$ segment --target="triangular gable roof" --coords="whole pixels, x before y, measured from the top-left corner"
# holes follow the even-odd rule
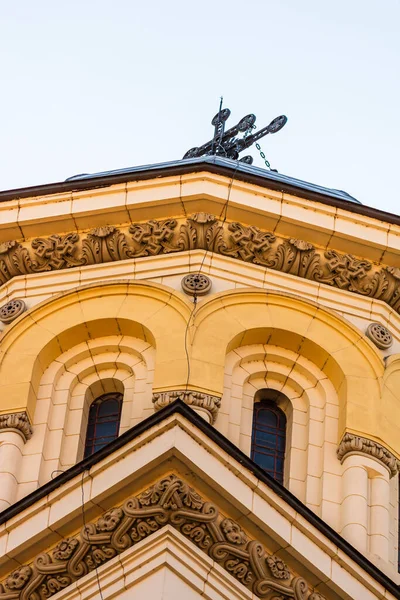
[[[249,482],[253,476],[252,486],[256,488],[260,484],[266,486],[292,510],[292,518],[298,515],[325,538],[327,543],[339,550],[396,598],[400,599],[400,590],[391,580],[280,484],[270,477],[234,445],[186,405],[178,400],[140,423],[96,453],[71,468],[12,506],[0,514],[0,524],[17,522],[19,514],[35,505],[41,507],[60,488],[68,488],[68,483],[78,476],[83,476],[88,470],[93,469],[103,461],[122,451],[134,440],[138,440],[151,431],[151,439],[156,440],[163,424],[180,415],[192,426],[221,450],[221,455],[226,453],[232,460],[232,468],[243,473]],[[145,499],[140,507],[151,506],[159,507],[163,505],[160,499],[163,491],[170,490],[168,500],[173,510],[178,500],[170,500],[175,493],[183,495],[178,501],[184,506],[206,515],[208,508],[204,509],[205,500],[184,481],[177,486],[177,477],[163,474],[155,485],[160,487],[156,495],[154,484],[137,498]],[[234,540],[233,545],[237,544],[237,536],[243,533],[240,526],[232,521],[228,529]],[[292,572],[287,578],[288,585],[292,587],[298,585],[296,577]],[[263,573],[258,571],[257,585],[263,585]],[[242,487],[236,491],[240,503],[240,496],[246,489]],[[113,499],[118,487],[119,478],[114,483]],[[129,506],[137,505],[138,499],[128,501]],[[280,578],[277,574],[276,579],[277,586],[270,588],[279,591],[278,583]],[[211,473],[209,478],[216,480],[219,473]],[[108,476],[106,484],[112,487],[113,483]],[[217,523],[219,528],[223,519],[222,515]],[[212,470],[211,453],[208,467]],[[335,550],[331,547],[330,553],[335,555]],[[269,523],[269,527],[274,527],[276,523]],[[293,591],[288,595],[297,597]],[[157,464],[157,455],[152,457]],[[254,546],[258,541],[250,540]],[[247,542],[244,551],[248,553]],[[117,515],[121,507],[117,506]],[[342,557],[341,564],[346,564]]]

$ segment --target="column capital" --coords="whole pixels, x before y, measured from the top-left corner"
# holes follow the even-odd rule
[[[0,415],[0,433],[10,431],[16,431],[21,434],[25,442],[32,437],[32,427],[30,423],[26,412],[24,410],[23,412],[19,412],[4,414]]]
[[[352,454],[365,454],[376,459],[384,465],[389,470],[391,478],[400,471],[400,462],[389,450],[379,443],[364,437],[349,433],[345,433],[341,441],[337,450],[338,459],[343,462],[346,457]]]
[[[162,408],[178,399],[182,400],[186,404],[190,406],[205,417],[208,422],[214,423],[218,413],[221,403],[221,399],[222,398],[201,392],[188,390],[171,390],[168,391],[153,393],[153,399],[154,407],[156,411]]]

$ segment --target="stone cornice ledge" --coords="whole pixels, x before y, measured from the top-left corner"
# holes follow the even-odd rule
[[[343,461],[347,455],[355,453],[360,453],[368,455],[378,460],[389,470],[391,477],[395,476],[400,470],[400,461],[388,450],[380,444],[367,438],[355,435],[350,433],[346,433],[343,438],[337,450],[337,455],[339,460]]]
[[[25,441],[29,440],[32,435],[32,427],[30,423],[26,412],[15,412],[17,413],[12,413],[0,415],[0,433],[10,431],[16,431],[21,434]]]
[[[215,421],[221,404],[221,399],[222,398],[201,392],[188,390],[174,390],[155,393],[154,392],[152,400],[156,411],[161,409],[179,399],[189,406],[203,414],[212,425]]]

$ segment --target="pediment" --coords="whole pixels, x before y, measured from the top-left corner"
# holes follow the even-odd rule
[[[226,516],[217,505],[206,500],[182,478],[174,474],[166,474],[142,492],[125,500],[122,504],[110,509],[94,522],[86,523],[76,535],[62,540],[50,550],[35,557],[33,561],[10,574],[0,585],[0,600],[47,599],[111,559],[168,525],[173,527],[250,591],[260,598],[269,597],[273,592],[283,599],[294,598],[298,600],[323,600],[322,596],[310,588],[306,580],[298,575],[278,556],[270,553],[260,541],[254,539],[233,519]]]
[[[202,556],[246,595],[273,600],[334,600],[354,598],[380,598],[383,587],[355,559],[356,551],[350,547],[348,555],[317,526],[318,519],[279,485],[258,474],[248,459],[237,450],[233,453],[231,444],[185,405],[177,403],[154,415],[113,442],[107,450],[75,467],[0,515],[0,547],[4,548],[0,561],[0,600],[43,600],[76,588],[77,582],[139,550],[146,543],[171,529],[196,556]],[[347,544],[336,535],[338,542],[344,549]],[[387,598],[400,597],[386,590]]]

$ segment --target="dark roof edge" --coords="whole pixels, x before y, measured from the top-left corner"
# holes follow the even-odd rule
[[[130,429],[93,455],[80,462],[0,513],[0,524],[4,523],[22,511],[49,494],[56,489],[102,460],[127,443],[175,413],[182,415],[237,461],[250,471],[260,480],[269,487],[292,508],[323,534],[335,545],[343,551],[380,584],[393,594],[396,599],[400,600],[400,589],[392,580],[314,513],[290,492],[266,473],[239,449],[192,409],[180,400],[175,401]]]
[[[217,157],[208,157],[204,159],[183,160],[96,174],[88,176],[78,176],[65,181],[10,190],[0,191],[0,202],[16,199],[92,189],[103,188],[130,181],[139,181],[153,178],[187,174],[192,172],[207,171],[282,192],[298,196],[310,200],[390,223],[400,225],[400,216],[360,204],[355,200],[346,199],[342,196],[352,197],[343,192],[305,183],[295,179],[266,171],[246,165]],[[304,183],[305,187],[300,186]]]

